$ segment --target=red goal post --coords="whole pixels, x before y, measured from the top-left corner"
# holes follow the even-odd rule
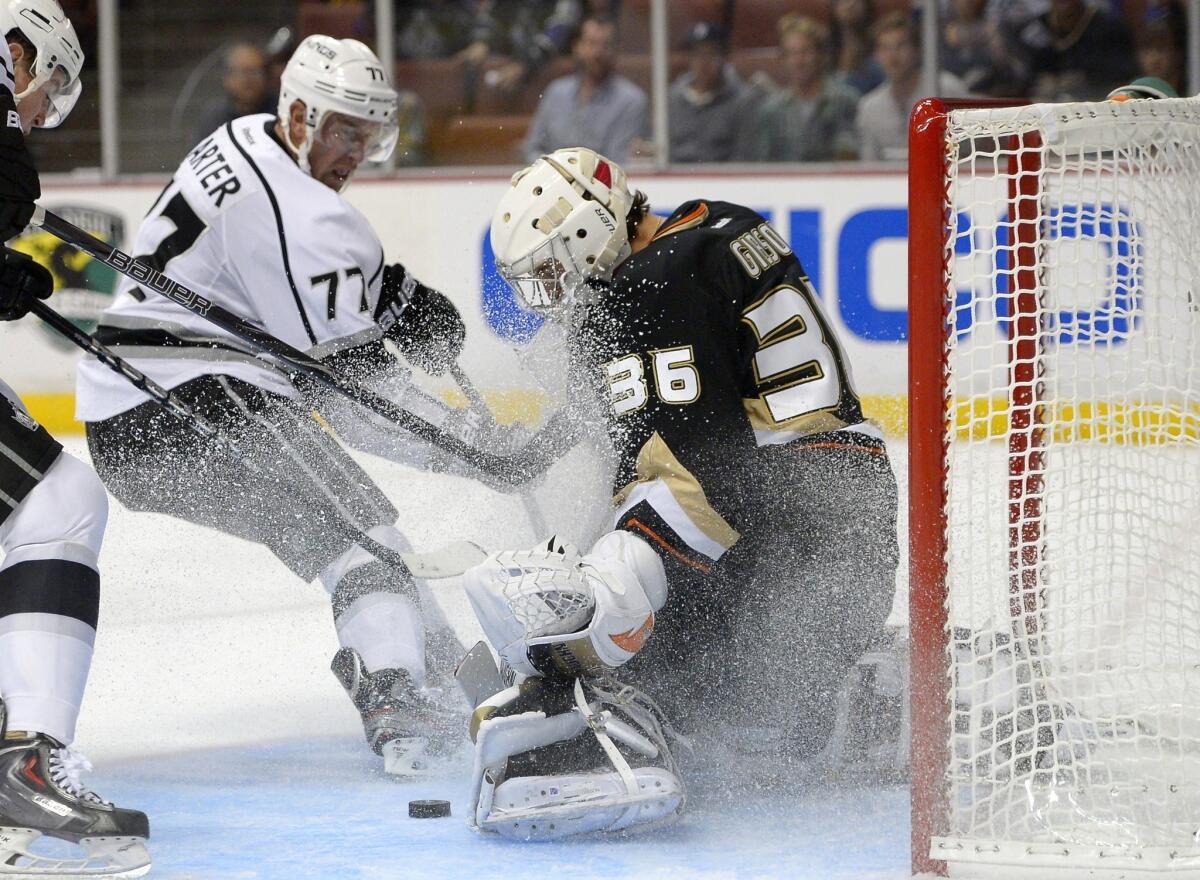
[[[911,117],[909,176],[909,481],[913,872],[956,875],[1045,877],[1049,869],[1104,877],[1103,871],[1161,869],[1176,877],[1200,875],[1200,543],[1192,538],[1200,519],[1200,321],[1191,291],[1200,287],[1200,100],[1045,105],[932,100],[920,102]]]

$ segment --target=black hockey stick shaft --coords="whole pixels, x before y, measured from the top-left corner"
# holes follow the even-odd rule
[[[450,374],[466,398],[470,408],[474,410],[493,428],[498,425],[495,416],[480,393],[462,367],[456,362],[449,366]],[[522,502],[531,525],[538,537],[548,534],[548,527],[544,516],[531,490],[527,487],[520,492]]]
[[[186,424],[199,435],[215,441],[234,454],[247,469],[255,473],[261,472],[257,465],[238,446],[204,418],[185,404],[172,392],[167,390],[41,301],[36,301],[31,308],[32,312],[66,338],[151,397],[153,401]],[[346,538],[358,544],[378,559],[411,574],[408,566],[400,553],[380,543],[345,521],[338,519],[338,528]]]
[[[475,468],[512,485],[518,485],[537,473],[527,462],[515,458],[498,456],[476,448],[355,382],[343,377],[317,360],[196,293],[192,290],[38,205],[30,225],[39,226],[139,284],[156,292],[245,342],[255,351],[272,359],[287,372],[303,375],[328,388],[342,394],[431,444],[437,446]]]

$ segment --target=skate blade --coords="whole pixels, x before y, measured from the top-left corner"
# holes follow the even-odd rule
[[[428,752],[429,741],[424,737],[398,737],[384,744],[382,748],[385,774],[398,781],[414,780],[428,777],[432,773],[433,767],[432,757]]]
[[[444,737],[410,737],[391,740],[382,747],[385,775],[396,782],[414,781],[460,773],[470,768],[474,754],[469,741],[464,735],[461,741]]]
[[[122,880],[141,877],[150,872],[151,860],[143,838],[128,836],[105,836],[80,839],[78,846],[86,850],[86,856],[75,858],[56,857],[31,852],[30,847],[43,836],[62,848],[71,844],[33,829],[8,827],[0,827],[0,878],[26,878],[30,880],[67,880],[71,878],[88,878],[92,880]]]

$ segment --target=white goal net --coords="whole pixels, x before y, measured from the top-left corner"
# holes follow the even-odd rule
[[[943,771],[945,812],[931,855],[951,864],[951,874],[993,876],[1001,865],[1043,878],[1047,868],[1196,871],[1200,869],[1200,99],[949,111],[945,121],[944,386],[945,589],[948,735]]]

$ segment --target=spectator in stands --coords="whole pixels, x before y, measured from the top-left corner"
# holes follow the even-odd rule
[[[490,69],[487,82],[490,87],[511,91],[519,87],[549,62],[569,52],[573,36],[584,16],[595,15],[617,19],[620,4],[619,0],[554,0],[548,9],[538,9],[546,4],[544,0],[525,0],[519,4],[508,30],[507,61]]]
[[[920,98],[920,49],[918,35],[912,19],[903,13],[896,12],[883,18],[874,28],[874,43],[876,57],[885,75],[884,83],[861,98],[857,110],[856,126],[859,142],[860,158],[866,160],[900,159],[907,157],[908,120],[914,106]],[[952,74],[942,70],[938,85],[938,94],[945,97],[962,97],[968,94],[965,84]]]
[[[988,0],[951,0],[948,15],[943,24],[940,62],[943,68],[958,76],[973,93],[993,95],[1017,95],[1021,87],[1019,67],[1014,63],[998,22],[987,13]]]
[[[716,23],[700,22],[691,29],[685,42],[689,52],[688,69],[672,85],[668,98],[670,161],[682,163],[730,161],[733,157],[737,140],[745,128],[753,108],[751,91],[728,62],[728,42],[725,30]]]
[[[629,159],[636,140],[647,133],[647,96],[637,85],[614,73],[615,61],[614,51],[615,25],[610,18],[589,15],[583,21],[571,46],[578,72],[554,80],[547,86],[536,111],[524,147],[525,161],[532,162],[542,155],[564,147],[581,146],[596,150],[619,164]]]
[[[883,80],[883,73],[874,57],[871,29],[875,16],[873,0],[831,0],[831,44],[836,78],[860,94],[865,94],[879,85]]]
[[[1137,40],[1137,58],[1141,76],[1155,77],[1166,82],[1174,88],[1177,94],[1185,94],[1186,29],[1167,19],[1156,19],[1145,25],[1139,33]]]
[[[239,117],[256,113],[275,113],[274,98],[268,87],[266,55],[260,47],[251,43],[239,43],[230,47],[225,54],[223,80],[224,94],[210,103],[199,117],[194,140],[198,142],[220,126]]]
[[[829,33],[825,26],[810,18],[790,12],[779,20],[779,50],[787,72],[784,87],[767,98],[763,103],[753,123],[747,127],[742,152],[744,158],[756,161],[827,161],[856,158],[858,151],[854,122],[859,93],[829,74]]]
[[[419,59],[428,59],[442,57],[448,54],[447,43],[433,17],[432,11],[427,8],[416,8],[402,25],[397,42],[397,52],[400,58]]]
[[[1048,11],[1033,18],[1018,33],[1017,42],[1027,68],[1025,91],[1038,101],[1063,101],[1102,100],[1114,88],[1130,81],[1136,74],[1135,55],[1130,31],[1123,22],[1085,0],[1052,0]]]

